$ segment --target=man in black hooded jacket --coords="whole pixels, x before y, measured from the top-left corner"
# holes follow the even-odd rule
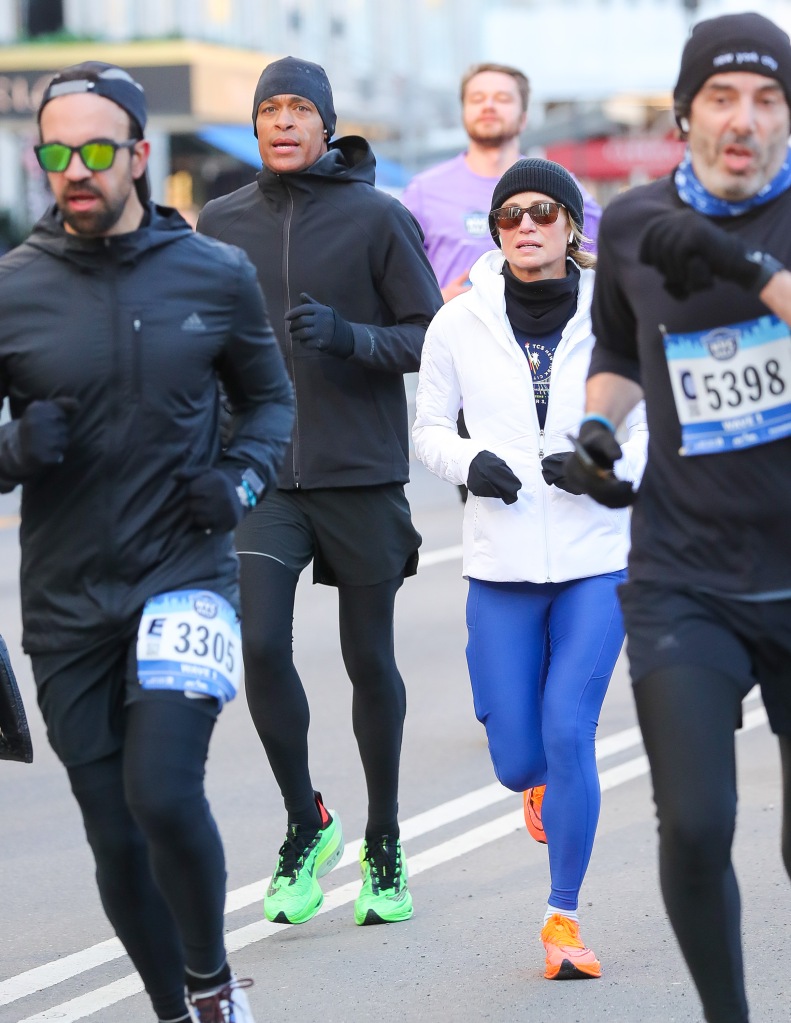
[[[239,657],[237,567],[231,534],[244,512],[272,485],[293,421],[293,393],[269,325],[254,269],[241,251],[196,235],[175,211],[148,203],[146,113],[143,90],[122,68],[91,61],[62,71],[47,88],[39,112],[41,143],[35,150],[56,200],[25,243],[0,260],[0,394],[10,400],[12,421],[0,428],[0,489],[22,484],[21,520],[23,645],[29,654],[50,742],[66,768],[96,862],[98,887],[107,916],[139,972],[160,1023],[217,1020],[254,1023],[247,997],[227,965],[223,933],[225,870],[223,848],[202,787],[209,740],[222,703],[232,697]],[[235,411],[227,446],[220,448],[219,383]]]
[[[252,117],[263,165],[256,182],[208,204],[198,220],[198,230],[243,247],[255,264],[296,392],[296,424],[275,493],[243,523],[236,537],[242,568],[243,643],[248,702],[288,812],[288,830],[264,905],[268,920],[301,924],[317,913],[323,898],[317,879],[336,865],[344,848],[340,822],[314,790],[308,766],[308,704],[293,662],[291,642],[295,588],[301,571],[313,560],[315,581],[338,586],[342,654],[353,685],[353,723],[368,787],[368,818],[361,860],[363,887],[354,907],[357,924],[402,921],[413,913],[397,820],[398,774],[406,692],[392,653],[394,600],[405,576],[415,572],[420,538],[412,525],[403,485],[408,481],[408,426],[403,374],[418,370],[425,329],[443,300],[423,250],[419,227],[402,205],[374,187],[375,160],[366,141],[354,136],[330,142],[336,124],[332,93],[323,68],[289,56],[266,67],[255,92]]]

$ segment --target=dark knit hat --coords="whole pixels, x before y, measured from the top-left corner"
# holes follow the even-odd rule
[[[683,50],[678,78],[673,95],[676,121],[688,116],[692,100],[708,79],[715,74],[737,71],[750,72],[777,80],[783,89],[787,101],[791,107],[791,42],[788,35],[769,19],[757,13],[743,13],[722,16],[702,21],[694,25]]]
[[[89,61],[67,67],[56,74],[45,89],[38,110],[38,119],[40,123],[42,110],[52,100],[65,95],[81,93],[90,93],[110,100],[125,111],[135,123],[142,138],[145,130],[147,119],[146,100],[143,88],[128,72],[119,66],[97,61]],[[150,197],[150,184],[147,171],[134,182],[140,202],[146,203]]]
[[[255,91],[252,116],[255,137],[258,137],[256,124],[258,109],[264,100],[280,95],[295,95],[307,99],[314,104],[330,137],[334,134],[336,123],[336,116],[330,84],[325,71],[320,65],[291,56],[287,56],[268,65],[261,74]]]
[[[495,186],[491,206],[491,210],[500,209],[509,198],[523,192],[535,191],[548,196],[565,207],[570,217],[581,231],[584,221],[584,210],[582,194],[574,179],[566,169],[557,163],[541,158],[521,159],[507,170]],[[489,228],[496,245],[500,245],[499,232],[492,216],[489,215]]]

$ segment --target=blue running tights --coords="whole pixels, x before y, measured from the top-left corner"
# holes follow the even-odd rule
[[[616,590],[627,574],[622,571],[563,583],[501,583],[470,579],[467,606],[467,653],[476,717],[485,725],[494,772],[502,784],[515,791],[547,784],[541,815],[548,845],[551,880],[550,905],[575,912],[579,893],[590,858],[600,809],[600,791],[595,755],[595,735],[602,703],[625,636]]]

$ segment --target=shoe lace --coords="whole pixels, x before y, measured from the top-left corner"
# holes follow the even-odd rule
[[[529,800],[537,815],[541,816],[541,809],[546,789],[545,785],[532,788]]]
[[[306,858],[320,837],[320,830],[305,829],[296,825],[290,825],[284,842],[280,848],[278,863],[274,876],[295,880]]]
[[[392,839],[385,835],[379,840],[366,846],[366,857],[371,873],[372,887],[375,893],[384,890],[399,888],[402,871],[400,844],[397,839]]]
[[[198,993],[189,1000],[196,1011],[198,1023],[237,1023],[232,994],[234,989],[248,988],[252,986],[254,982],[251,978],[234,978],[218,990],[207,996],[202,996]]]
[[[550,939],[552,943],[557,945],[576,948],[585,948],[584,943],[581,941],[579,933],[579,925],[574,921],[566,917],[559,914],[555,914],[550,918],[551,930]]]

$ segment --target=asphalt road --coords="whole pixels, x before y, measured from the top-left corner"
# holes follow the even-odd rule
[[[227,937],[235,973],[256,980],[249,994],[258,1021],[299,1019],[335,1023],[379,1017],[436,1023],[527,1020],[560,1023],[678,1023],[703,1019],[663,911],[656,881],[655,826],[646,766],[636,729],[625,664],[620,661],[601,718],[598,745],[604,797],[599,833],[580,906],[584,937],[603,961],[604,978],[583,983],[551,983],[543,980],[543,951],[538,938],[548,889],[546,851],[530,839],[521,822],[521,799],[494,783],[482,728],[474,718],[464,656],[464,583],[460,575],[460,502],[456,491],[415,466],[408,492],[424,540],[421,570],[400,592],[397,613],[397,652],[409,699],[402,766],[401,821],[416,910],[411,922],[383,927],[355,927],[351,907],[360,883],[356,855],[365,820],[365,791],[350,722],[351,692],[339,657],[334,590],[300,584],[295,627],[296,658],[312,703],[311,747],[314,782],[343,820],[348,853],[325,882],[325,907],[314,920],[300,927],[281,927],[264,922],[259,902],[285,831],[283,807],[242,698],[224,709],[212,744],[207,789],[225,841],[228,866]],[[62,769],[46,744],[27,660],[19,649],[17,493],[0,499],[0,623],[16,667],[32,725],[36,755],[33,766],[0,763],[0,1023],[91,1020],[100,1023],[145,1023],[153,1018],[146,997],[102,914],[80,820]],[[738,738],[741,802],[735,855],[742,888],[748,977],[753,1020],[787,1020],[791,1015],[791,984],[785,963],[791,932],[789,885],[780,863],[777,752],[756,697],[748,699],[745,731]]]

